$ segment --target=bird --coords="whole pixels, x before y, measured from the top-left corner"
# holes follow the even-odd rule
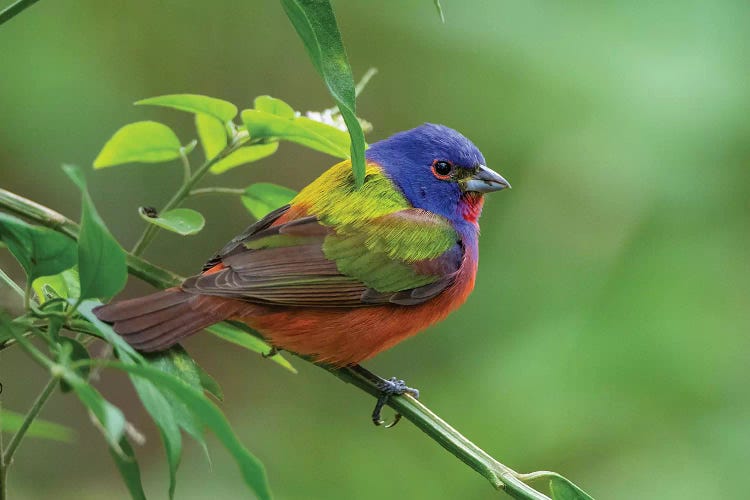
[[[364,184],[357,186],[349,159],[334,165],[298,193],[289,204],[269,213],[230,241],[205,263],[201,273],[186,279],[181,285],[138,298],[112,302],[93,310],[99,319],[106,322],[134,348],[143,352],[162,351],[213,324],[228,319],[242,322],[263,335],[274,351],[286,350],[334,367],[353,367],[440,321],[464,303],[474,287],[478,266],[479,221],[486,193],[511,188],[508,180],[487,166],[484,156],[470,140],[447,126],[427,123],[371,144],[365,153],[366,165]],[[384,394],[399,394],[412,390],[395,378],[383,382]]]

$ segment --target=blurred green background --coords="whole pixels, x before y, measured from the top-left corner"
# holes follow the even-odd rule
[[[373,65],[380,71],[360,98],[358,113],[375,125],[370,142],[430,120],[460,129],[482,149],[490,166],[510,179],[515,189],[489,197],[482,220],[480,275],[470,301],[443,323],[366,364],[383,376],[397,375],[421,389],[424,402],[498,459],[522,472],[547,468],[565,474],[600,499],[667,498],[743,498],[750,445],[750,400],[748,396],[750,172],[750,3],[743,1],[530,2],[523,0],[443,1],[448,23],[442,26],[430,0],[371,2],[338,0],[334,5],[356,77]],[[247,108],[260,93],[281,97],[300,110],[328,108],[332,103],[278,2],[118,1],[43,1],[0,28],[0,185],[77,218],[79,197],[58,166],[63,162],[86,165],[93,198],[115,236],[129,248],[143,228],[135,207],[164,204],[181,176],[179,164],[135,165],[92,172],[90,164],[107,138],[120,126],[141,119],[157,119],[173,126],[184,143],[195,137],[190,116],[169,110],[132,107],[134,100],[167,93],[194,92],[224,98]],[[297,377],[246,351],[205,335],[188,340],[185,347],[221,382],[226,394],[223,407],[244,443],[265,462],[277,498],[495,498],[485,481],[406,422],[391,430],[375,429],[369,421],[372,399],[298,359]],[[11,499],[127,497],[103,441],[74,397],[55,395],[41,416],[77,428],[78,443],[70,445],[27,439],[16,456],[9,483]],[[250,221],[239,200],[214,195],[189,202],[208,217],[205,231],[188,239],[161,233],[146,257],[187,275]],[[195,444],[188,444],[179,476],[177,498],[233,498],[249,494],[228,454],[211,438],[212,467]],[[203,183],[242,187],[254,181],[273,181],[299,190],[336,160],[289,143],[277,155]],[[107,371],[98,385],[149,439],[138,451],[148,495],[166,498],[167,470],[158,435],[124,377]],[[16,349],[2,353],[3,406],[24,412],[44,383],[45,374]],[[3,252],[0,265],[21,281],[20,268]],[[19,308],[16,296],[0,286],[2,307]],[[149,287],[132,279],[126,294],[147,293]]]

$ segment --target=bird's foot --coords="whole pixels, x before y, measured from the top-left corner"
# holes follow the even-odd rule
[[[381,418],[381,411],[383,407],[389,400],[391,396],[398,395],[408,394],[416,399],[420,398],[418,389],[408,387],[403,380],[393,377],[388,380],[383,379],[377,386],[381,393],[379,396],[372,414],[372,421],[377,427],[385,423]],[[390,423],[385,425],[385,428],[390,428],[394,426],[401,420],[401,413],[396,413],[394,420]]]
[[[278,349],[278,348],[274,346],[273,345],[267,353],[261,353],[262,358],[270,358],[278,354],[283,349]]]

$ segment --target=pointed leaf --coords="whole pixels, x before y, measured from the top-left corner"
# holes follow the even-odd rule
[[[29,279],[32,280],[38,277],[56,274],[71,266],[75,265],[76,257],[75,241],[51,229],[29,224],[17,218],[0,212],[0,238],[4,241],[8,248],[24,269]]]
[[[206,397],[200,389],[196,389],[181,381],[150,366],[138,365],[128,365],[121,363],[107,363],[108,366],[120,369],[134,375],[145,378],[157,386],[173,392],[195,415],[205,425],[210,428],[238,463],[245,481],[261,500],[270,499],[271,495],[264,467],[262,463],[248,451],[238,439],[220,409]]]
[[[110,297],[115,295],[124,287],[127,280],[126,254],[111,234],[98,213],[88,193],[84,176],[78,167],[64,165],[63,170],[80,189],[82,193],[82,205],[81,228],[78,241],[78,262],[81,292],[80,298]]]
[[[359,186],[364,182],[365,172],[365,144],[364,135],[360,124],[356,117],[355,101],[356,97],[354,80],[330,2],[326,0],[281,0],[285,11],[301,39],[315,68],[323,78],[347,125],[351,141],[351,157],[355,180]]]
[[[550,479],[550,489],[553,500],[593,500],[593,498],[567,479],[553,472]]]
[[[85,346],[76,340],[71,338],[61,338],[60,341],[63,350],[66,354],[67,359],[59,361],[66,365],[72,362],[86,360],[90,360],[90,355]],[[86,381],[90,372],[90,366],[85,364],[76,370],[79,375]],[[72,388],[63,380],[60,385],[62,392],[69,392]]]
[[[213,116],[202,114],[200,113],[195,115],[195,120],[196,128],[206,160],[212,159],[227,146],[227,133],[224,124]]]
[[[271,348],[269,345],[251,334],[248,327],[239,323],[234,323],[222,322],[210,326],[206,330],[226,341],[233,343],[251,351],[264,355],[270,352]],[[297,370],[280,353],[268,358],[293,373],[297,373]]]
[[[80,295],[80,287],[78,271],[76,267],[72,267],[57,274],[37,278],[33,281],[32,286],[40,302],[44,302],[49,294],[62,298],[78,298]]]
[[[272,211],[289,203],[297,194],[295,191],[285,187],[270,183],[256,183],[247,187],[241,197],[242,202],[246,208],[255,218],[259,220]]]
[[[110,445],[117,448],[119,442],[123,435],[125,426],[125,419],[121,410],[110,403],[95,389],[91,385],[72,370],[67,367],[62,374],[62,378],[73,390],[81,401],[95,416],[99,424],[99,428]]]
[[[210,170],[212,174],[219,174],[235,167],[262,159],[275,153],[278,148],[278,142],[272,142],[272,143],[249,146],[238,149],[225,158],[224,158],[213,165]]]
[[[202,390],[202,386],[199,371],[195,362],[181,346],[177,345],[168,350],[146,356],[147,362],[153,367],[184,382],[197,390]],[[181,400],[175,397],[173,393],[167,391],[164,395],[171,407],[176,423],[205,447],[205,441],[202,428],[192,413]]]
[[[234,104],[221,99],[195,94],[171,94],[144,99],[136,102],[135,105],[150,105],[166,107],[193,113],[201,113],[212,116],[224,123],[230,121],[237,115],[238,109]]]
[[[205,226],[205,220],[201,213],[194,210],[186,208],[176,208],[162,213],[157,217],[150,217],[146,212],[142,206],[139,210],[140,217],[150,223],[181,235],[193,235],[199,232]]]
[[[139,466],[134,451],[126,438],[122,437],[119,443],[119,449],[109,448],[110,453],[133,500],[147,500],[142,485]]]
[[[152,418],[159,429],[160,434],[165,450],[169,471],[169,488],[168,492],[170,499],[173,498],[176,487],[176,474],[181,460],[182,446],[182,437],[171,406],[164,392],[149,380],[139,377],[131,373],[129,377],[144,407]],[[127,358],[122,362],[132,366],[136,366],[132,358]]]
[[[254,108],[257,110],[276,115],[283,118],[292,119],[295,117],[295,112],[293,108],[283,100],[266,95],[255,97],[254,104]]]
[[[75,441],[75,431],[68,427],[62,425],[37,418],[35,418],[26,432],[25,437],[38,438],[69,443]],[[25,418],[25,415],[5,409],[0,409],[0,431],[8,433],[15,433],[21,426]]]
[[[172,130],[165,125],[152,121],[142,121],[127,125],[118,130],[106,143],[93,163],[94,168],[102,168],[127,163],[137,162],[152,163],[163,162],[179,158],[181,145],[179,140]]]
[[[241,116],[251,138],[256,139],[268,138],[284,140],[298,143],[324,153],[340,158],[349,158],[350,152],[350,139],[346,133],[334,127],[301,117],[289,119],[259,110],[243,110]],[[326,134],[321,133],[320,128],[325,128]]]

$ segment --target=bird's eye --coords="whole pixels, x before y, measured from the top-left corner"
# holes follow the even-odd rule
[[[453,166],[450,162],[442,160],[435,160],[432,165],[432,170],[435,176],[440,179],[448,179],[453,169]]]

